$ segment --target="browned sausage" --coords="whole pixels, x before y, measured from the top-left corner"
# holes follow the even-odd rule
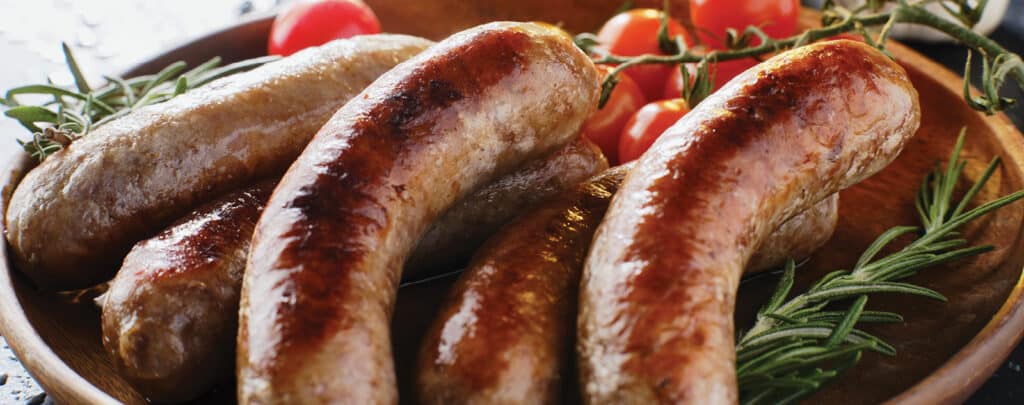
[[[417,371],[418,401],[429,404],[566,403],[564,385],[572,375],[571,360],[578,286],[584,260],[594,232],[604,215],[612,196],[631,166],[619,166],[545,203],[514,221],[489,240],[477,254],[466,272],[460,276],[423,341]],[[789,257],[804,258],[827,241],[836,226],[837,193],[783,224],[763,247],[772,250],[759,255],[766,260],[756,270],[772,267]]]
[[[745,273],[754,273],[777,268],[783,265],[788,258],[799,259],[807,258],[827,242],[831,237],[838,223],[838,214],[839,194],[835,193],[814,205],[808,210],[800,213],[786,221],[768,237],[754,252],[745,268]]]
[[[680,403],[725,404],[738,402],[734,362],[733,308],[740,275],[756,247],[786,219],[809,208],[814,203],[873,174],[891,162],[920,124],[918,97],[902,68],[872,47],[852,40],[815,43],[779,55],[737,77],[665,132],[628,175],[597,232],[585,266],[580,295],[578,350],[584,398],[589,403]]]
[[[120,374],[149,399],[161,402],[178,402],[195,398],[224,377],[231,375],[240,285],[250,239],[258,216],[277,181],[266,181],[245,190],[232,193],[202,206],[155,237],[139,243],[128,254],[121,269],[101,299],[103,343]]]
[[[98,301],[102,307],[104,344],[122,375],[150,399],[162,402],[177,402],[193,398],[233,371],[239,292],[253,228],[274,183],[261,183],[245,191],[231,194],[203,206],[155,237],[137,244],[126,258],[107,295]],[[420,276],[430,276],[439,268],[429,265],[451,259],[450,247],[473,242],[465,237],[469,234],[484,239],[535,200],[567,191],[591,175],[608,167],[601,151],[581,137],[548,156],[528,163],[515,171],[475,191],[446,213],[431,229],[435,238],[423,254],[413,254],[405,268],[424,269]],[[431,263],[416,265],[415,256]]]
[[[416,279],[428,275],[454,270],[464,265],[482,243],[508,221],[537,203],[572,189],[580,183],[608,168],[607,161],[599,148],[583,137],[579,138],[547,157],[528,163],[525,167],[507,175],[474,192],[454,205],[430,227],[406,262],[403,279]]]
[[[397,399],[389,333],[390,316],[403,263],[430,224],[462,196],[529,159],[538,157],[571,140],[597,101],[597,72],[589,58],[558,30],[527,23],[491,23],[456,34],[384,75],[345,106],[325,125],[280,182],[257,225],[243,283],[238,353],[238,399],[243,403],[396,403]]]
[[[221,79],[164,103],[142,108],[96,129],[93,133],[55,154],[28,173],[13,194],[7,213],[7,237],[20,269],[40,285],[55,288],[80,288],[108,280],[134,243],[157,232],[198,205],[228,191],[252,184],[258,179],[282,173],[321,126],[342,105],[387,70],[432,44],[424,39],[398,35],[374,35],[336,41],[242,73]]]

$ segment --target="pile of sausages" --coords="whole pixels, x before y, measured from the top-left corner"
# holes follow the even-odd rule
[[[192,399],[235,372],[240,403],[398,403],[389,327],[399,281],[426,277],[468,263],[422,343],[417,369],[418,403],[557,403],[580,395],[588,403],[736,403],[732,310],[741,273],[773,267],[786,257],[806,257],[828,239],[836,224],[838,192],[887,166],[919,126],[919,101],[902,68],[872,48],[849,40],[817,43],[783,53],[734,79],[667,131],[636,164],[609,169],[599,150],[576,134],[596,105],[599,87],[595,66],[561,30],[541,24],[496,22],[473,28],[437,43],[402,35],[375,35],[337,41],[223,80],[116,120],[47,159],[22,179],[6,212],[7,236],[19,268],[44,289],[84,288],[114,278],[98,302],[102,307],[103,343],[121,374],[152,401],[170,402]],[[566,392],[567,382],[578,380],[582,393]]]

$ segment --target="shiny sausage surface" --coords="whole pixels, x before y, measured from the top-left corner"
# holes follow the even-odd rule
[[[29,172],[14,191],[6,217],[9,242],[20,269],[41,286],[60,289],[86,287],[109,279],[134,243],[156,233],[203,202],[234,189],[250,185],[258,179],[282,173],[321,126],[342,105],[387,70],[429,46],[431,41],[403,35],[373,35],[332,42],[246,72],[223,78],[164,103],[144,107],[107,124],[55,154]]]
[[[232,373],[239,294],[245,261],[255,223],[277,181],[265,181],[241,191],[234,192],[202,206],[153,238],[140,242],[129,253],[109,289],[101,299],[103,344],[121,375],[149,399],[161,402],[179,402],[195,398]]]
[[[204,205],[153,238],[138,243],[128,255],[101,304],[103,319],[103,342],[122,375],[149,398],[157,401],[178,402],[196,397],[214,384],[233,374],[239,293],[254,226],[276,181],[261,183]],[[453,259],[454,250],[474,241],[466,235],[483,239],[536,200],[569,190],[588,177],[607,168],[607,164],[599,149],[581,137],[555,152],[527,164],[468,195],[431,226],[432,243],[420,243],[405,268],[422,269],[418,276],[427,277],[448,269],[437,265]]]
[[[571,396],[566,385],[573,376],[572,361],[578,287],[584,260],[594,233],[619,185],[632,165],[616,167],[550,200],[521,216],[487,241],[454,286],[422,343],[417,370],[418,402],[430,404],[507,403],[565,403]],[[838,193],[785,222],[757,252],[760,262],[751,261],[748,273],[777,266],[787,258],[804,259],[829,239],[836,226]]]
[[[397,398],[388,324],[403,263],[432,221],[471,190],[570,141],[596,103],[598,77],[591,61],[560,30],[524,23],[491,23],[459,33],[388,72],[335,114],[316,136],[278,185],[257,225],[243,283],[237,366],[240,403],[396,403]]]
[[[902,68],[877,50],[859,42],[835,41],[813,44],[785,52],[744,73],[703,102],[660,137],[623,182],[594,238],[581,281],[578,345],[584,400],[589,403],[680,403],[725,404],[738,402],[735,374],[733,312],[739,279],[755,248],[785,220],[831,194],[862,180],[890,163],[919,125],[920,113],[917,95]]]

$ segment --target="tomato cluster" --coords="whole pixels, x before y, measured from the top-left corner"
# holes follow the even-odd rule
[[[604,107],[589,117],[581,133],[598,145],[612,164],[626,163],[641,156],[665,130],[689,111],[688,104],[683,98],[683,76],[679,66],[661,65],[642,65],[628,68],[619,77],[619,81]],[[316,46],[335,39],[380,32],[380,23],[370,8],[360,0],[318,0],[294,2],[275,19],[268,41],[269,54],[288,55],[310,46]],[[707,50],[724,49],[728,28],[740,32],[748,26],[757,26],[771,37],[788,37],[796,32],[799,8],[799,0],[689,0],[689,9],[696,36]],[[657,39],[664,13],[653,9],[633,9],[615,15],[604,24],[596,35],[599,52],[622,56],[637,56],[647,54],[664,54]],[[714,63],[709,69],[717,89],[737,75],[758,63],[754,58]],[[667,18],[667,28],[670,39],[680,36],[687,47],[698,45],[688,29],[673,18]],[[602,81],[609,73],[612,67],[599,66]],[[692,77],[695,70],[693,66],[686,66]]]
[[[612,164],[626,163],[641,156],[664,131],[689,111],[688,103],[680,98],[683,94],[683,76],[679,67],[666,65],[643,65],[628,68],[619,77],[619,81],[604,107],[593,114],[585,125],[582,134],[599,145]],[[741,32],[748,26],[757,26],[770,36],[778,38],[791,36],[796,32],[799,8],[799,0],[689,0],[689,7],[694,30],[706,50],[725,49],[728,28]],[[663,15],[661,11],[652,9],[633,9],[616,15],[607,21],[597,34],[598,52],[622,56],[635,56],[647,54],[664,54],[659,47],[657,35]],[[756,65],[759,61],[749,58],[715,63],[710,66],[709,72],[714,79],[715,88],[719,88],[740,73]],[[690,33],[676,20],[669,17],[667,27],[670,37],[681,36],[688,47],[697,45]],[[611,69],[603,66],[601,70],[603,79]],[[684,67],[693,75],[696,67],[689,65]]]

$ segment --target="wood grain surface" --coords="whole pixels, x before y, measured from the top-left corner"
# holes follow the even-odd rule
[[[965,234],[974,243],[992,243],[999,249],[974,259],[928,270],[914,280],[951,298],[946,304],[914,297],[873,297],[868,308],[897,310],[906,316],[907,323],[868,329],[896,346],[900,354],[894,359],[870,355],[851,373],[813,397],[809,402],[877,402],[899,395],[901,401],[923,403],[961,400],[980,385],[1020,338],[1024,323],[1020,280],[1024,257],[1021,236],[1024,205],[1018,202],[973,225]],[[1024,152],[1021,135],[1003,116],[985,117],[966,108],[957,90],[960,78],[897,43],[889,47],[898,60],[906,66],[922,98],[922,128],[900,158],[880,174],[842,193],[839,227],[831,242],[798,271],[798,290],[827,271],[851,266],[862,249],[889,226],[914,224],[913,198],[923,176],[935,163],[946,159],[960,126],[967,126],[970,133],[965,150],[968,177],[976,177],[992,156],[1002,156],[1004,164],[978,199],[986,200],[1024,187]],[[115,374],[100,345],[99,312],[90,301],[91,294],[56,294],[39,292],[3,259],[0,270],[0,328],[25,365],[56,400],[62,403],[144,403],[144,399]],[[594,30],[618,5],[620,0],[522,0],[510,3],[493,0],[472,2],[455,1],[407,2],[380,0],[368,1],[378,13],[386,30],[439,38],[455,30],[495,19],[562,21],[569,30]],[[453,278],[446,278],[401,289],[392,330],[403,402],[411,402],[410,380],[419,339]],[[244,57],[261,53],[269,20],[256,20],[166,55],[168,60],[186,59],[194,63],[212,53]],[[777,279],[772,276],[745,281],[741,289],[737,325],[746,325]],[[23,162],[0,178],[5,186],[0,206],[5,207],[9,194],[25,166]],[[224,403],[233,401],[234,387],[222,386],[197,403]],[[814,14],[804,14],[806,24],[813,24]],[[0,245],[0,257],[7,258],[6,246]],[[161,59],[139,71],[164,64]]]

